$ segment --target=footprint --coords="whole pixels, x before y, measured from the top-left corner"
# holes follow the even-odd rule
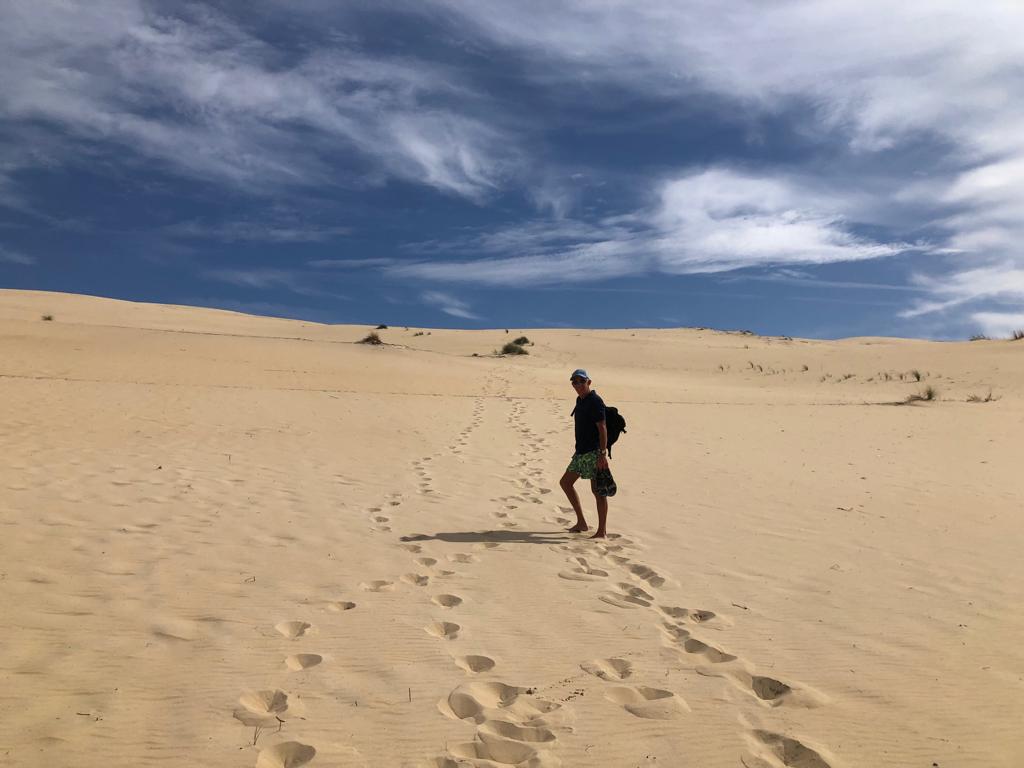
[[[724,677],[742,691],[755,698],[764,705],[771,707],[780,706],[814,708],[826,704],[829,700],[825,695],[803,686],[791,685],[771,677],[753,674],[746,671],[733,672],[729,671],[722,673],[710,668],[697,668],[698,674],[714,677]]]
[[[632,666],[630,662],[626,660],[618,658],[610,658],[608,659],[596,660],[584,663],[580,665],[583,670],[601,679],[608,680],[623,680],[630,677],[632,673]]]
[[[561,571],[557,574],[561,578],[569,580],[590,581],[595,581],[608,576],[607,572],[602,571],[598,569],[589,569],[581,567],[574,567],[570,569]]]
[[[681,607],[659,606],[659,610],[666,616],[680,621],[684,620],[688,620],[695,623],[705,623],[716,618],[716,613],[706,610],[692,610]]]
[[[461,627],[456,623],[440,621],[435,621],[424,628],[427,633],[436,637],[450,640],[457,638]]]
[[[689,710],[688,705],[679,697],[671,691],[643,686],[635,687],[618,687],[610,689],[605,693],[605,698],[623,707],[627,712],[641,718],[665,720],[679,717]]]
[[[756,762],[748,762],[744,758],[743,763],[753,768],[784,766],[786,768],[831,768],[831,764],[818,752],[796,739],[764,730],[754,730],[748,737],[752,745]]]
[[[737,657],[692,637],[689,631],[682,627],[665,622],[662,627],[669,639],[687,653],[701,655],[714,664],[723,663],[735,660]]]
[[[363,582],[359,585],[364,591],[375,592],[394,591],[394,583],[386,580],[371,580],[373,581]]]
[[[298,671],[319,665],[323,661],[323,657],[317,654],[304,653],[302,654],[296,654],[289,656],[285,659],[285,663],[288,668],[293,671]]]
[[[480,655],[465,655],[467,656],[456,657],[454,660],[457,666],[468,672],[473,673],[485,672],[493,669],[495,665],[495,661],[489,657]]]
[[[459,605],[464,601],[461,597],[451,594],[440,594],[433,597],[432,601],[436,604],[446,608],[452,608]]]
[[[751,676],[750,689],[760,699],[765,701],[774,702],[779,700],[784,696],[793,690],[790,686],[780,681],[764,676]]]
[[[464,553],[455,553],[447,556],[447,559],[452,562],[465,564],[479,562],[479,558],[472,554]]]
[[[387,523],[391,520],[388,516],[378,515],[373,517],[374,522],[381,523]]]
[[[622,594],[609,592],[599,596],[601,600],[610,604],[625,608],[646,607],[650,607],[654,598],[643,589],[621,581],[618,585]]]
[[[600,600],[617,607],[629,609],[634,609],[638,607],[649,607],[650,603],[644,600],[629,596],[612,593],[607,593],[598,596]]]
[[[524,695],[529,689],[512,686],[499,682],[478,682],[460,685],[449,696],[438,703],[439,710],[448,717],[458,720],[471,720],[479,724],[488,720],[501,719],[534,726],[547,725],[541,721],[561,708],[560,704]]]
[[[335,612],[341,612],[351,610],[356,607],[356,603],[348,601],[333,601],[328,603],[328,610]]]
[[[703,655],[712,663],[723,663],[735,660],[736,656],[724,652],[710,645],[691,637],[685,640],[682,644],[684,649],[687,653]]]
[[[545,727],[523,726],[501,720],[487,720],[478,727],[478,733],[482,735],[491,735],[510,740],[528,743],[543,743],[555,741],[556,737],[552,731]]]
[[[448,762],[441,764],[459,766],[467,765],[480,766],[497,766],[501,765],[518,766],[548,765],[540,752],[527,744],[498,738],[484,738],[479,741],[449,745],[448,752],[457,759],[454,763]]]
[[[277,724],[288,710],[288,695],[280,690],[274,689],[246,693],[241,696],[239,700],[240,707],[235,710],[234,717],[247,726],[253,727],[258,726],[263,727]]]
[[[431,567],[437,564],[437,559],[430,557],[421,557],[415,559],[415,563],[423,567]]]
[[[418,553],[422,551],[422,546],[418,544],[403,543],[399,545],[406,550],[413,553]]]
[[[662,586],[666,583],[666,579],[661,576],[653,569],[648,566],[639,563],[635,563],[629,566],[628,570],[635,576],[646,582],[654,588],[658,588]]]
[[[303,621],[288,621],[279,623],[274,627],[280,634],[289,639],[294,640],[304,635],[313,625]]]
[[[429,576],[420,574],[410,573],[402,575],[401,580],[404,582],[416,586],[426,586],[429,582]]]
[[[665,615],[676,620],[685,620],[690,614],[688,609],[681,607],[659,606],[659,610]]]
[[[256,763],[256,768],[298,768],[310,762],[316,754],[316,748],[294,741],[290,741],[274,745],[261,750]]]

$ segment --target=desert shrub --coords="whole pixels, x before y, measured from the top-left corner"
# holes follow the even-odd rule
[[[388,329],[388,326],[385,324],[380,324],[375,328],[378,330],[384,329]]]
[[[512,342],[508,342],[501,348],[501,354],[510,355],[525,355],[529,353],[524,347],[519,344]]]
[[[525,336],[520,336],[511,343],[523,346],[531,344],[530,340]]]
[[[972,394],[967,398],[967,402],[972,403],[984,403],[991,402],[998,399],[998,397],[994,397],[990,389],[987,395],[983,396]]]
[[[984,334],[975,334],[970,336],[969,340],[972,341],[990,340],[990,337]]]
[[[418,331],[413,334],[414,337],[423,336],[424,334],[424,332],[422,331]]]
[[[45,314],[40,318],[44,321],[52,321],[54,320],[54,316],[50,314]]]
[[[371,332],[365,337],[357,343],[363,344],[378,345],[384,344],[376,332]]]
[[[915,370],[910,371],[910,375],[913,377],[916,382],[920,382],[922,378],[922,375],[920,371],[915,369]]]
[[[1011,337],[1012,340],[1020,340],[1024,339],[1024,330],[1016,330],[1012,332]]]
[[[938,396],[938,392],[933,386],[929,385],[924,388],[920,393],[912,394],[906,398],[905,403],[928,402],[937,400]]]

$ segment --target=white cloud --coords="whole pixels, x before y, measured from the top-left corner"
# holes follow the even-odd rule
[[[793,179],[752,176],[726,169],[710,169],[664,183],[653,209],[590,226],[574,221],[528,227],[523,232],[505,231],[468,241],[469,248],[482,248],[501,256],[466,262],[434,261],[393,267],[393,274],[445,281],[528,287],[543,283],[566,283],[597,280],[653,272],[684,274],[719,272],[753,266],[810,265],[881,258],[917,248],[903,243],[877,243],[852,234],[839,211],[819,208],[820,204],[841,206],[842,200],[829,200]],[[526,247],[535,252],[520,256],[511,254]],[[466,242],[450,250],[467,250]]]
[[[229,242],[250,241],[284,243],[306,243],[323,242],[351,233],[351,227],[324,225],[298,220],[287,220],[241,219],[210,223],[198,220],[183,221],[161,228],[164,234],[174,237],[193,239],[214,239]]]
[[[6,263],[20,265],[31,265],[37,263],[34,257],[15,251],[0,246],[0,263]]]
[[[514,153],[505,134],[477,119],[465,108],[475,95],[458,85],[458,73],[422,61],[377,58],[341,48],[313,50],[286,66],[279,52],[212,10],[185,5],[179,19],[159,14],[141,3],[103,0],[82,4],[40,0],[14,0],[0,9],[0,65],[6,75],[0,93],[0,118],[10,121],[40,122],[84,140],[114,142],[181,173],[262,191],[284,184],[335,184],[341,181],[328,161],[339,156],[360,158],[366,168],[350,170],[353,184],[372,170],[478,200],[493,190]],[[460,109],[434,105],[438,97],[460,92]]]
[[[429,291],[422,294],[422,299],[424,303],[438,307],[443,312],[452,316],[468,319],[480,319],[479,316],[470,311],[470,305],[466,302],[459,299],[449,294],[435,291]]]
[[[923,301],[900,313],[904,317],[913,317],[954,308],[984,299],[996,299],[1002,301],[1024,301],[1024,268],[1015,267],[1011,262],[962,271],[939,277],[917,275],[914,282],[929,289],[936,296],[936,300]]]
[[[1007,336],[1024,329],[1024,312],[1009,312],[1005,313],[993,312],[977,312],[970,315],[970,319],[977,325],[983,334],[995,337]]]
[[[632,91],[683,101],[693,92],[723,95],[755,114],[775,114],[793,107],[811,111],[800,128],[805,134],[843,140],[853,153],[914,150],[926,136],[936,146],[936,161],[924,182],[894,178],[868,186],[875,199],[862,201],[881,217],[887,204],[913,201],[920,225],[944,228],[948,233],[947,263],[935,267],[950,274],[930,282],[939,297],[928,312],[952,306],[941,290],[946,284],[955,294],[965,282],[951,261],[970,277],[978,267],[1003,271],[1007,280],[1024,264],[1024,98],[1024,78],[1020,42],[1024,34],[1024,4],[999,0],[912,0],[894,4],[886,0],[741,0],[731,3],[662,1],[635,3],[626,0],[504,3],[499,0],[434,0],[498,44],[520,50],[534,79],[571,97],[577,83],[617,83]],[[694,226],[714,262],[725,268],[729,247],[771,259],[781,245],[809,259],[880,255],[873,245],[849,239],[839,221],[806,212],[806,205],[790,220],[773,207],[774,188],[765,187],[769,212],[723,226],[712,217],[708,227]],[[1001,296],[1000,281],[993,279],[978,299]],[[867,179],[847,178],[851,193]]]
[[[295,271],[269,268],[257,268],[253,269],[221,269],[207,270],[201,273],[202,278],[223,282],[243,288],[266,290],[278,288],[283,288],[297,295],[342,299],[348,299],[347,296],[323,290],[323,288],[310,285],[310,276]]]
[[[320,269],[344,270],[391,265],[395,263],[394,259],[382,257],[369,257],[365,258],[341,259],[320,259],[310,260],[306,262],[307,266]]]

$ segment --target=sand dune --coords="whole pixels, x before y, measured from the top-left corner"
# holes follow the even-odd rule
[[[387,328],[380,347],[355,344],[370,330],[50,293],[0,290],[0,495],[2,607],[0,757],[9,766],[592,766],[860,768],[882,766],[1013,768],[1024,764],[1024,557],[1024,477],[1019,469],[1024,428],[1024,342],[937,343],[876,338],[823,342],[691,329],[594,331],[510,329],[532,339],[527,357],[493,357],[506,332]],[[629,422],[611,462],[621,491],[611,502],[610,539],[598,542],[564,531],[572,516],[557,483],[572,450],[570,370],[588,367],[596,388]],[[937,399],[898,406],[930,385]]]

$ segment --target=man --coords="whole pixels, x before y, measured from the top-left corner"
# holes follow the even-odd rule
[[[574,487],[575,482],[580,478],[589,479],[596,499],[598,516],[598,528],[592,538],[605,538],[608,507],[608,497],[597,495],[594,477],[596,470],[609,468],[607,451],[608,439],[605,415],[605,405],[602,399],[591,387],[592,382],[585,369],[577,369],[571,375],[570,381],[577,395],[576,406],[573,413],[575,420],[575,453],[559,483],[578,517],[576,523],[569,532],[583,532],[589,529],[584,517],[579,497]]]

